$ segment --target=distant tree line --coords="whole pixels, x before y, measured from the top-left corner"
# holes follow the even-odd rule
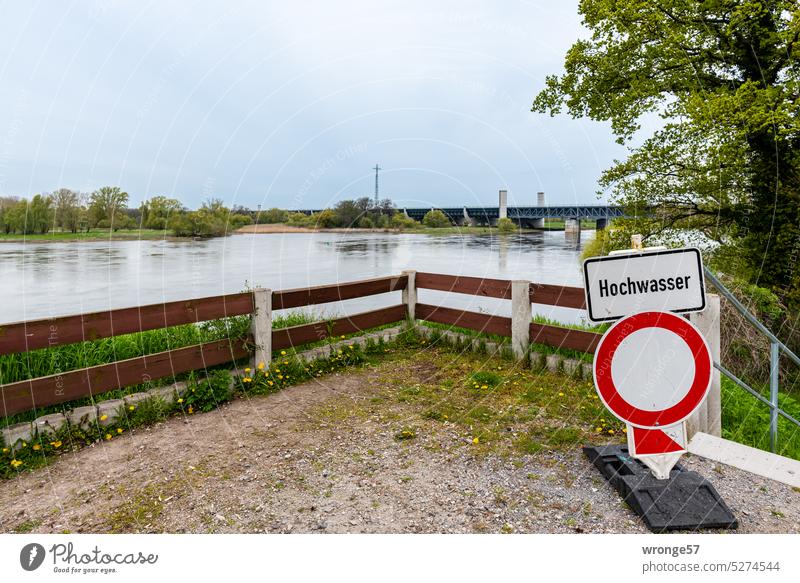
[[[357,199],[349,199],[340,201],[332,208],[325,209],[312,215],[273,208],[262,212],[258,216],[258,222],[266,224],[283,223],[293,226],[319,228],[331,228],[398,229],[402,230],[418,228],[424,226],[431,228],[451,227],[451,220],[441,210],[433,210],[427,213],[421,223],[416,221],[394,206],[390,199],[379,200],[377,204],[371,197],[362,197]]]
[[[118,187],[106,186],[87,194],[63,188],[50,193],[36,195],[29,200],[16,197],[0,197],[0,232],[7,234],[33,235],[57,231],[75,233],[94,230],[148,229],[168,231],[177,236],[211,237],[224,235],[252,222],[252,218],[246,210],[240,208],[228,209],[220,199],[209,199],[198,209],[193,211],[185,208],[179,200],[157,195],[143,202],[135,209],[128,208],[129,195]]]

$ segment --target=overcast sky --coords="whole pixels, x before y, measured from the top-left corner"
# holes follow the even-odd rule
[[[530,103],[548,74],[562,71],[564,52],[582,34],[576,1],[389,1],[133,2],[25,2],[9,0],[0,5],[0,195],[28,196],[65,186],[87,192],[104,185],[119,185],[131,195],[131,205],[156,194],[174,197],[193,208],[212,195],[247,207],[319,208],[341,199],[374,194],[374,164],[381,164],[380,193],[400,206],[496,205],[498,189],[507,188],[511,204],[534,204],[537,191],[544,190],[550,203],[597,203],[597,178],[602,170],[625,153],[603,123],[530,113]]]

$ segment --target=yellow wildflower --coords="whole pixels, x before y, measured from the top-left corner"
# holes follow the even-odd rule
[[[281,380],[283,380],[284,376],[283,378],[283,375],[278,375],[278,378]]]
[[[268,380],[268,384],[271,386],[275,385],[274,384],[274,382],[270,380],[269,382]]]
[[[39,444],[34,444],[33,446],[33,450],[38,451],[42,448],[41,447]]]
[[[265,368],[265,364],[262,362],[260,363],[259,363],[257,367],[259,370],[263,370]]]
[[[8,453],[9,452],[9,448],[3,448],[2,452],[4,453]]]
[[[57,441],[51,442],[50,445],[51,445],[55,448],[59,448],[62,444],[63,443],[59,440]]]
[[[104,414],[100,417],[100,421],[104,421],[107,420],[108,416]]]
[[[23,461],[15,459],[12,459],[10,463],[12,467],[16,468],[23,464]]]
[[[482,384],[480,388],[483,389],[487,389],[488,387],[488,386],[484,384],[483,386]]]
[[[131,405],[130,407],[129,405],[129,410],[131,411],[135,410],[135,406]]]
[[[118,428],[117,431],[118,435],[119,434],[123,433],[123,429],[122,428]]]
[[[559,392],[558,395],[558,396],[563,397],[564,395],[564,393],[563,392]]]
[[[609,434],[613,435],[615,433],[613,429],[609,429],[608,432]]]
[[[472,441],[473,444],[478,444],[479,442],[479,437],[474,437]]]
[[[596,427],[596,432],[602,432],[602,428],[600,427]]]
[[[246,373],[250,373],[251,372],[251,368],[248,367],[244,369],[245,374]]]
[[[243,382],[247,383],[252,382],[252,379],[249,377],[244,377],[243,380]]]
[[[190,405],[188,409],[188,413],[191,414],[193,414],[193,409],[191,405]]]
[[[105,439],[107,440],[111,440],[112,439],[112,435],[108,433],[105,435]]]
[[[276,368],[275,371],[276,373],[280,373],[281,372],[279,368]]]
[[[183,398],[178,398],[177,401],[178,404],[180,404],[184,402]]]

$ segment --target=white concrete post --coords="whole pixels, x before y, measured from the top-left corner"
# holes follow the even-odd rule
[[[402,302],[406,307],[406,315],[410,326],[415,325],[415,306],[417,302],[417,292],[415,282],[416,270],[404,270],[401,275],[407,276],[408,280],[406,288],[402,290]]]
[[[537,206],[542,207],[546,206],[545,205],[545,193],[543,192],[538,192],[537,195]]]
[[[507,190],[499,190],[499,219],[507,218]]]
[[[687,438],[690,439],[698,431],[721,437],[721,382],[719,370],[713,368],[711,386],[707,397],[697,410],[687,421]],[[714,362],[720,362],[720,348],[721,344],[720,327],[720,297],[715,294],[707,294],[705,311],[690,315],[690,320],[700,331],[708,343],[711,350],[711,355]]]
[[[514,356],[517,360],[523,360],[528,355],[530,340],[530,326],[532,314],[530,295],[530,282],[523,280],[512,280],[512,349]]]
[[[253,367],[257,366],[260,362],[268,366],[271,360],[272,344],[272,294],[271,290],[262,288],[253,289],[254,311],[251,317],[251,332],[255,346],[252,362]]]

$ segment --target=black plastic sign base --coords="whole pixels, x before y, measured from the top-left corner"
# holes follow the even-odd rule
[[[738,522],[710,482],[695,472],[686,470],[679,465],[675,465],[668,480],[657,480],[645,465],[629,455],[627,447],[616,446],[586,447],[582,449],[589,459],[636,513],[641,517],[652,532],[682,530],[738,528]]]

